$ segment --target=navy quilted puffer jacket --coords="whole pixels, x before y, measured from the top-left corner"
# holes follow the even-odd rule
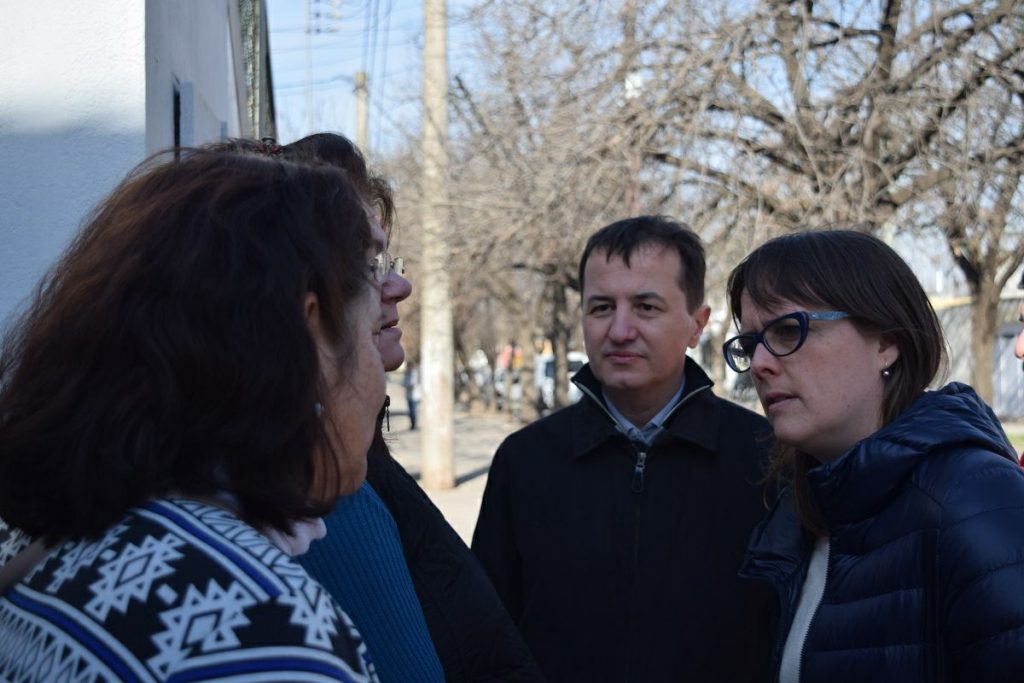
[[[830,547],[824,596],[811,621],[801,658],[801,683],[892,682],[1024,682],[1024,474],[993,412],[965,385],[954,383],[939,391],[926,393],[899,418],[836,459],[809,472],[809,481],[830,529]],[[787,494],[753,535],[742,575],[769,581],[777,590],[779,605],[773,675],[777,676],[782,647],[791,625],[814,541],[800,526]]]

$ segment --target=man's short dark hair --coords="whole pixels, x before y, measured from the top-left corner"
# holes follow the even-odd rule
[[[581,294],[584,286],[584,271],[591,254],[596,251],[603,252],[607,261],[614,256],[621,258],[628,268],[632,254],[641,248],[650,246],[672,248],[678,253],[681,265],[678,280],[680,288],[686,296],[688,309],[691,313],[704,302],[705,256],[704,249],[700,239],[689,227],[666,216],[645,215],[621,220],[601,228],[590,237],[583,252],[579,266],[579,282]]]

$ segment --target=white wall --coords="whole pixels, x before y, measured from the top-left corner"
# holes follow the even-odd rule
[[[184,84],[187,130],[183,130],[183,142],[196,144],[242,134],[237,83],[243,73],[230,36],[238,31],[235,0],[0,0],[0,301],[0,329],[9,325],[12,315],[22,310],[41,277],[60,255],[90,210],[146,155],[173,143],[173,95],[175,83]]]
[[[231,49],[230,31],[238,31],[238,26],[231,26],[229,5],[233,4],[225,0],[146,0],[146,148],[152,152],[165,148],[173,144],[173,95],[176,85],[181,90],[183,123],[181,134],[182,144],[195,144],[218,140],[225,136],[238,137],[241,130],[234,75],[235,65]]]
[[[38,280],[63,250],[88,210],[145,154],[144,33],[143,3],[102,0],[35,2],[0,0],[0,146],[0,327],[31,292]]]

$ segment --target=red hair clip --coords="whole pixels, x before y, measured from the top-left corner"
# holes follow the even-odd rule
[[[264,137],[261,139],[262,145],[261,152],[269,156],[277,156],[283,154],[284,150],[282,146],[278,145],[274,137]]]

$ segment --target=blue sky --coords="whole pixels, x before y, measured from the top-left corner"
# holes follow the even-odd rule
[[[352,78],[360,70],[368,72],[370,93],[369,140],[371,149],[391,149],[403,144],[406,134],[418,134],[421,89],[423,20],[422,2],[410,0],[267,0],[270,46],[279,138],[286,143],[311,132],[327,130],[355,137],[355,109]],[[454,14],[461,3],[449,1],[449,63],[457,59],[465,44],[464,23]],[[313,107],[307,106],[307,44],[308,50]],[[307,33],[306,5],[310,8],[310,23],[315,31]]]

